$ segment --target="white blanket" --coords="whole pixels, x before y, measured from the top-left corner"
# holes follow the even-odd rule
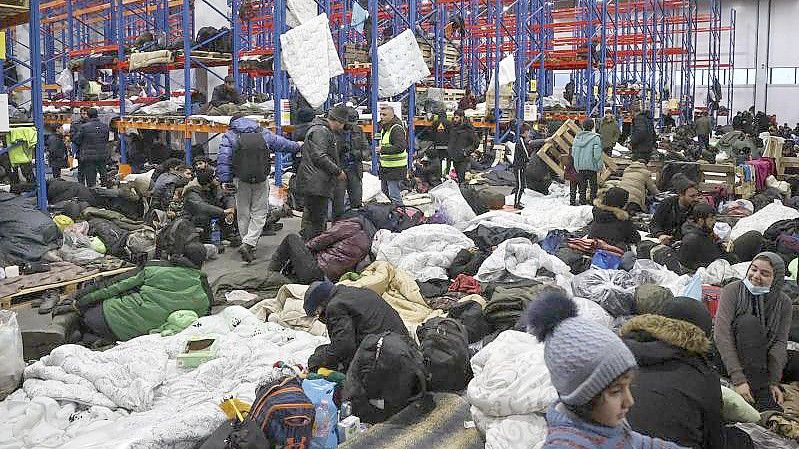
[[[475,277],[479,282],[513,282],[526,279],[534,279],[539,269],[544,268],[557,275],[564,275],[570,272],[570,268],[558,258],[547,253],[538,245],[523,237],[517,237],[503,241],[481,265]]]
[[[413,32],[408,29],[377,48],[378,58],[378,89],[380,98],[386,98],[399,94],[417,82],[429,76],[430,72],[424,59]]]
[[[433,279],[448,279],[447,270],[459,251],[474,246],[474,242],[452,226],[441,224],[425,224],[410,228],[400,233],[382,234],[373,241],[372,251],[376,256],[376,260],[382,260],[387,261],[393,265],[414,275],[418,281],[423,282]]]
[[[730,235],[730,239],[734,240],[749,231],[754,230],[762,233],[770,226],[778,221],[799,218],[799,211],[783,205],[776,199],[773,203],[766,206],[752,215],[740,219],[733,228]]]
[[[329,92],[329,79],[344,73],[343,68],[332,38],[327,15],[323,13],[286,32],[280,37],[282,52],[282,59],[285,69],[289,74],[300,92],[312,107],[316,108],[320,106],[327,100]]]
[[[536,235],[542,241],[551,230],[562,229],[572,232],[587,226],[593,219],[592,206],[570,206],[562,204],[558,198],[549,197],[530,197],[521,214],[505,211],[492,211],[454,225],[465,232],[475,229],[480,225],[492,227],[513,228],[518,228]]]
[[[239,306],[230,306],[218,315],[205,317],[176,336],[147,335],[125,342],[108,351],[90,356],[71,346],[62,347],[69,356],[59,363],[59,356],[31,372],[41,377],[26,378],[24,388],[0,403],[0,448],[125,449],[190,448],[210,434],[225,418],[217,405],[223,398],[233,396],[252,402],[257,385],[267,382],[276,375],[273,364],[278,361],[304,364],[317,345],[328,341],[324,338],[259,321],[253,314]],[[191,335],[217,335],[218,356],[193,370],[178,368],[176,358]],[[74,400],[54,397],[48,392],[68,390],[74,394],[89,393]],[[115,404],[111,407],[79,405],[91,402],[102,394]],[[35,384],[43,377],[54,385],[61,384],[58,389],[38,389]],[[129,404],[135,399],[139,400],[138,410],[130,412],[122,408],[122,404]],[[149,369],[145,371],[138,361],[147,356],[152,357]],[[124,383],[134,374],[141,374],[142,379],[129,385]],[[106,382],[115,382],[116,394]],[[134,360],[135,366],[126,366],[129,360]],[[79,390],[74,385],[85,387]]]

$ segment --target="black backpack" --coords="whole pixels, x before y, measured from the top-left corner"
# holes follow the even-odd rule
[[[489,323],[484,314],[481,305],[474,301],[470,300],[457,303],[448,311],[448,317],[456,320],[464,326],[467,332],[469,344],[474,343],[479,341],[487,335],[491,334],[494,330],[493,326]]]
[[[427,220],[422,211],[416,207],[408,206],[395,206],[391,204],[368,204],[363,209],[363,214],[374,224],[376,229],[386,229],[392,232],[399,232],[421,224],[424,224]]]
[[[459,391],[465,389],[469,381],[473,376],[470,364],[470,356],[468,347],[469,339],[466,328],[457,320],[450,318],[432,318],[417,328],[417,333],[421,346],[425,366],[430,376],[429,387],[430,391]]]
[[[233,152],[233,167],[235,175],[240,181],[253,184],[265,182],[270,171],[270,160],[268,147],[264,138],[260,131],[255,132],[238,134],[237,140]]]
[[[171,222],[159,231],[156,237],[156,258],[166,258],[171,255],[179,256],[184,254],[184,251],[187,244],[199,241],[199,236],[192,221],[185,218],[177,218]]]
[[[195,44],[198,45],[216,36],[220,32],[215,27],[207,26],[201,28],[197,33],[196,37]],[[216,40],[211,41],[197,47],[197,50],[206,51],[216,51],[215,47]]]
[[[427,393],[427,382],[422,353],[410,337],[391,332],[367,335],[360,344],[348,369],[341,399],[351,401],[353,415],[360,417],[363,422],[376,423],[384,421],[415,401],[424,397]]]

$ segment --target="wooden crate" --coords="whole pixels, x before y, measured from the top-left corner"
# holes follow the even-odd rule
[[[582,129],[571,120],[567,120],[563,124],[546,142],[540,149],[537,154],[556,174],[562,178],[564,174],[564,170],[561,165],[561,156],[570,154],[573,141],[576,136]],[[603,155],[604,166],[602,170],[599,174],[599,179],[602,183],[609,178],[617,168],[616,164],[610,156]]]

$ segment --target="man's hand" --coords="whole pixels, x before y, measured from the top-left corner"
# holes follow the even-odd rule
[[[664,235],[666,234],[659,236],[658,239],[662,245],[668,245],[671,243],[672,239],[673,238],[669,235]]]
[[[222,183],[222,188],[225,193],[230,193],[234,191],[235,191],[235,186],[231,183]]]
[[[750,387],[748,383],[745,382],[734,387],[735,391],[745,399],[748,403],[752,404],[755,402],[751,392]]]
[[[347,179],[346,173],[343,171],[342,171],[338,174],[337,179],[341,181],[346,181]]]
[[[233,215],[235,212],[235,208],[227,208],[229,209],[225,209],[224,212],[225,215]]]
[[[778,385],[771,385],[770,388],[771,393],[774,400],[778,405],[782,406],[784,401],[784,395]]]

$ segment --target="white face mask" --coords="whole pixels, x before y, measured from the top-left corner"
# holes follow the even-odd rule
[[[748,278],[744,278],[743,282],[749,292],[754,295],[762,295],[770,293],[770,286],[755,286]]]

